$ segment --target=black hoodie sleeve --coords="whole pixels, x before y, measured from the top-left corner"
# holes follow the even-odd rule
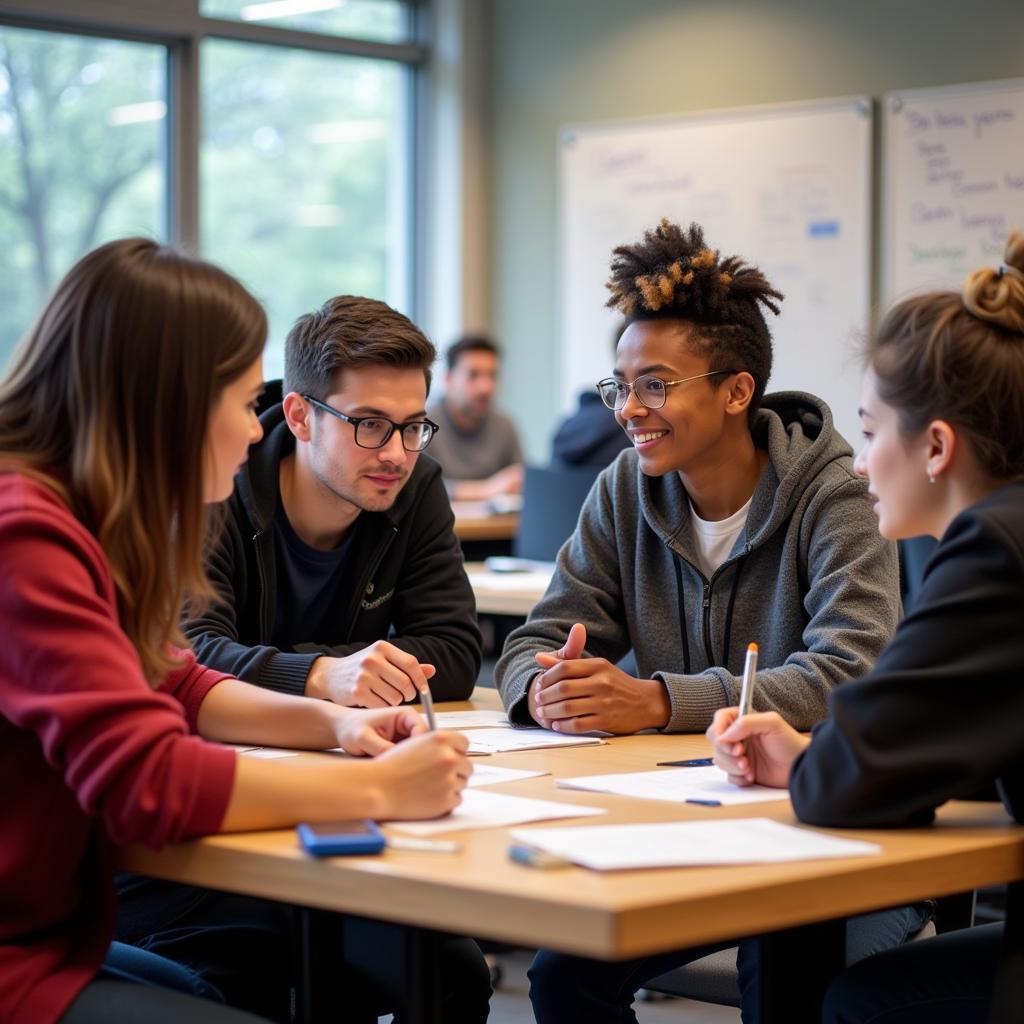
[[[789,788],[799,818],[815,825],[881,827],[926,824],[943,801],[967,798],[999,778],[1011,813],[1024,767],[1024,746],[1019,725],[1024,718],[1024,640],[1021,636],[1021,610],[1024,606],[1024,563],[1019,530],[1008,529],[1006,518],[990,515],[983,509],[965,512],[951,526],[930,562],[915,609],[902,623],[871,674],[832,692],[832,716],[815,727],[812,743],[794,765]]]

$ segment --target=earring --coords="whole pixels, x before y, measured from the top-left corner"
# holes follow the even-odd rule
[[[928,477],[929,484],[935,485],[936,481],[936,477],[933,474],[929,472]]]

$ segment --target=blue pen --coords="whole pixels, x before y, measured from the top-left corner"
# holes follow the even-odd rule
[[[722,806],[721,801],[712,799],[703,799],[691,798],[684,801],[688,804],[691,804],[703,806],[715,807]]]

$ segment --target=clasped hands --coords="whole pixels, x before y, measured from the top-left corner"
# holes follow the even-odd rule
[[[606,659],[584,657],[587,629],[580,623],[575,623],[563,647],[552,653],[538,652],[534,658],[542,670],[530,681],[527,692],[529,713],[538,724],[553,731],[569,734],[597,731],[625,734],[648,728],[661,728],[668,724],[671,712],[669,697],[663,684],[655,679],[635,679]]]

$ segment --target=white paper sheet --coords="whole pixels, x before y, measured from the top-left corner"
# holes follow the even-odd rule
[[[396,829],[420,835],[428,835],[448,831],[505,826],[540,820],[598,815],[606,813],[604,809],[500,794],[481,789],[468,789],[463,792],[463,801],[452,813],[442,819],[410,822],[406,821],[388,823]]]
[[[603,743],[602,738],[595,736],[578,736],[561,734],[539,728],[530,729],[482,729],[466,730],[462,733],[470,740],[469,753],[487,754],[552,747],[595,745]]]
[[[563,788],[611,793],[624,796],[682,803],[695,801],[715,802],[725,805],[789,800],[788,790],[762,786],[739,787],[729,782],[725,773],[715,766],[702,766],[643,772],[613,774],[557,779],[556,786]]]
[[[514,769],[497,766],[479,762],[475,762],[473,766],[473,772],[468,782],[469,787],[478,787],[516,781],[523,779],[549,774],[548,772]]]
[[[564,828],[513,829],[512,838],[589,868],[600,870],[661,867],[747,864],[874,855],[881,853],[881,846],[857,840],[848,840],[782,824],[766,818],[752,818],[675,823],[595,826]]]
[[[271,759],[284,758],[298,756],[299,751],[277,748],[248,746],[228,744],[240,754],[257,759]]]
[[[471,572],[467,574],[471,587],[493,592],[517,592],[521,591],[543,593],[551,582],[553,570],[532,571],[511,573]]]
[[[501,711],[489,710],[434,712],[438,728],[442,729],[457,730],[474,728],[499,727],[511,728],[506,714]]]

